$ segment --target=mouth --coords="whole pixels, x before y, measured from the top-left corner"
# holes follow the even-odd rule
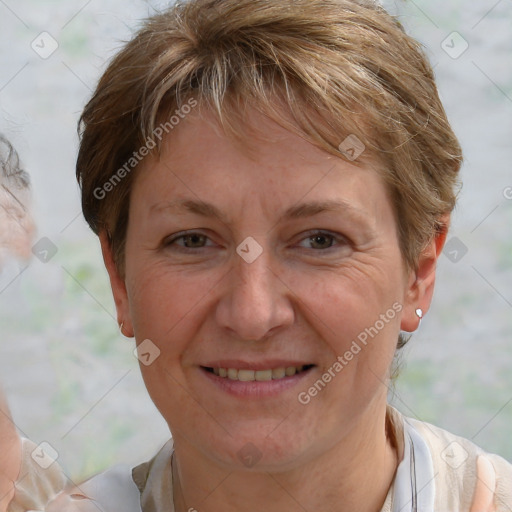
[[[270,381],[283,380],[308,371],[316,365],[311,364],[295,366],[282,366],[274,368],[262,369],[258,370],[234,368],[214,367],[201,367],[203,370],[223,379],[235,381],[248,382],[266,382]]]

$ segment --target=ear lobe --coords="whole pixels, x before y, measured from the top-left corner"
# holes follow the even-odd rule
[[[422,310],[424,315],[429,309],[433,295],[435,282],[437,262],[442,252],[446,239],[449,226],[450,215],[448,214],[441,217],[440,222],[441,227],[433,239],[429,242],[420,255],[416,271],[411,271],[402,315],[401,330],[408,332],[414,332],[418,327],[420,319],[416,313],[418,307]]]
[[[101,247],[104,263],[108,273],[117,313],[117,320],[119,325],[123,324],[123,335],[130,337],[134,336],[129,308],[129,304],[125,282],[121,276],[115,263],[112,251],[111,243],[108,235],[106,231],[102,230],[99,235]]]

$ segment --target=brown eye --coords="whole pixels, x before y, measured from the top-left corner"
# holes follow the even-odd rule
[[[162,243],[165,248],[175,249],[179,251],[184,251],[198,249],[202,249],[208,247],[207,242],[210,239],[205,235],[198,232],[191,232],[187,233],[182,233],[168,238]]]
[[[348,242],[343,236],[337,235],[332,234],[327,232],[318,231],[309,234],[306,238],[302,239],[302,241],[306,241],[310,247],[304,247],[307,249],[311,249],[317,251],[324,251],[330,249],[336,249],[338,245],[341,247],[346,246]]]
[[[207,238],[206,236],[198,234],[192,234],[188,235],[185,235],[179,238],[184,241],[185,246],[189,248],[196,248],[204,246],[204,243]]]
[[[320,249],[326,249],[332,247],[334,238],[333,236],[325,234],[320,234],[312,236],[308,239],[312,241],[312,246],[317,246],[313,248]]]

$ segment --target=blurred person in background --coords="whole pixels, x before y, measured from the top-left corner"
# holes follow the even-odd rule
[[[0,133],[0,269],[9,254],[26,261],[30,255],[32,238],[34,231],[34,225],[29,212],[30,191],[28,174],[22,169],[18,154],[7,139]]]
[[[18,154],[11,144],[4,136],[0,134],[0,275],[3,265],[12,257],[23,260],[29,260],[34,230],[34,225],[30,212],[30,184],[29,175],[22,168]],[[14,495],[13,483],[18,477],[20,466],[19,454],[21,445],[15,426],[11,420],[6,400],[1,388],[1,375],[0,378],[0,511],[6,510],[8,504]]]

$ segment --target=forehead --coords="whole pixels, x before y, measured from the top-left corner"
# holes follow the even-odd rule
[[[366,156],[364,164],[356,164],[326,152],[300,136],[287,130],[258,112],[250,111],[242,137],[233,137],[224,131],[213,114],[207,111],[187,115],[163,141],[160,157],[150,157],[137,172],[133,199],[143,195],[152,210],[166,208],[172,203],[172,208],[206,213],[212,217],[222,218],[221,208],[213,208],[217,199],[223,208],[233,206],[233,201],[244,201],[248,208],[251,204],[263,204],[289,218],[301,216],[301,212],[314,213],[321,202],[323,210],[332,210],[341,205],[345,212],[370,216],[378,214],[383,202],[388,202],[387,191],[381,178],[378,164]]]

